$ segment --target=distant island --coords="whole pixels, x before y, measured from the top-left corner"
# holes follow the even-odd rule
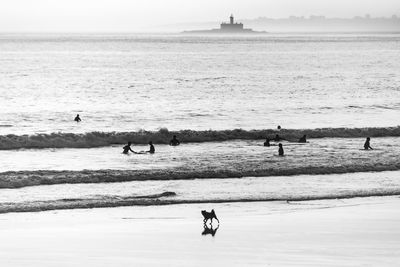
[[[253,19],[241,19],[241,23],[235,23],[234,19],[231,23],[222,23],[220,29],[201,30],[205,28],[212,28],[217,22],[213,21],[205,22],[180,23],[176,24],[164,25],[160,30],[181,31],[185,30],[184,33],[265,33],[266,29],[269,33],[276,32],[400,32],[400,17],[396,15],[389,17],[373,17],[368,14],[362,16],[358,16],[351,18],[330,18],[322,16],[317,16],[313,15],[308,17],[298,16],[291,16],[287,18],[273,18],[261,17]],[[249,29],[242,28],[244,23]]]
[[[243,23],[239,23],[234,21],[234,16],[232,15],[231,14],[229,23],[224,22],[220,24],[220,28],[218,29],[205,30],[201,30],[183,31],[183,33],[200,34],[210,33],[215,34],[239,34],[244,33],[242,34],[257,33],[267,33],[264,31],[254,31],[251,29],[244,28],[244,27]]]

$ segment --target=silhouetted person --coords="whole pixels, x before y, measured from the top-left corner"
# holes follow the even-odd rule
[[[153,154],[155,153],[155,149],[153,144],[151,140],[149,143],[150,147],[149,151],[147,151],[148,153]]]
[[[265,140],[264,145],[266,147],[270,147],[270,140],[267,136],[266,138],[266,142]]]
[[[279,143],[279,148],[278,153],[279,151],[279,156],[284,156],[284,151],[283,147],[281,143]]]
[[[74,120],[74,121],[79,122],[81,121],[81,119],[79,115],[80,114],[77,114]]]
[[[281,137],[277,134],[276,135],[274,139],[274,141],[278,141],[277,142],[285,139]]]
[[[371,149],[372,151],[372,147],[370,145],[370,137],[367,137],[367,138],[364,144],[364,149],[366,150]]]
[[[123,147],[123,154],[128,154],[129,152],[130,151],[134,153],[137,153],[131,149],[131,142],[127,142],[129,143],[127,145]]]
[[[172,139],[170,141],[170,145],[172,146],[176,146],[180,145],[180,143],[178,139],[177,140],[176,135],[174,135]]]
[[[304,136],[300,138],[298,142],[301,143],[306,143],[307,142],[306,137],[306,135],[302,135]]]
[[[218,226],[214,229],[213,230],[213,225],[211,224],[209,228],[206,223],[205,225],[204,223],[204,232],[203,230],[202,235],[207,235],[212,234],[210,235],[215,236],[216,233],[219,227],[219,223]]]

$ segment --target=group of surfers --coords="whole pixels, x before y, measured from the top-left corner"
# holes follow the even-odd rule
[[[131,142],[127,142],[129,143],[127,145],[123,147],[123,154],[127,154],[130,152],[134,153],[135,154],[144,154],[148,153],[153,154],[155,153],[155,148],[151,140],[149,143],[148,143],[150,147],[148,151],[143,151],[137,152],[133,150],[132,150],[131,146]],[[176,146],[180,145],[180,143],[175,134],[172,139],[170,141],[170,145],[172,146]]]
[[[155,153],[155,148],[152,142],[152,140],[148,143],[150,147],[148,151],[143,151],[137,152],[131,149],[131,142],[127,142],[129,143],[127,145],[123,147],[123,154],[127,154],[131,152],[135,154],[144,154],[148,153],[153,154]],[[274,141],[277,142],[281,141],[285,139],[277,134],[276,135],[273,139],[268,138],[267,136],[263,146],[268,147],[270,147],[271,146],[270,141]],[[176,146],[180,145],[180,141],[177,139],[176,135],[174,135],[169,144],[172,146]],[[365,142],[364,145],[364,149],[366,150],[373,149],[370,145],[370,137],[367,137]],[[278,146],[279,147],[278,152],[279,156],[284,156],[284,151],[282,143],[279,143]],[[304,135],[298,140],[298,143],[307,143],[307,137],[308,136]],[[82,121],[78,113],[73,121],[79,122]],[[280,128],[282,127],[278,126],[278,130],[282,129]]]
[[[155,153],[155,149],[153,144],[151,140],[149,143],[150,149],[147,151],[143,151],[137,152],[131,149],[131,142],[127,142],[129,143],[127,145],[123,147],[123,153],[128,155],[129,151],[135,154],[143,154],[148,153],[153,154]],[[174,135],[169,144],[172,146],[176,146],[180,145],[180,141],[177,139],[176,135]],[[367,138],[364,144],[364,149],[366,150],[373,149],[370,145],[370,137],[367,137]],[[278,146],[279,147],[278,151],[278,155],[280,156],[284,156],[284,151],[282,143],[279,143]],[[308,136],[304,135],[298,140],[298,143],[307,143],[307,137]],[[286,139],[280,137],[278,134],[271,140],[277,142],[281,141]],[[265,143],[264,141],[264,146],[266,147],[270,147],[271,145],[270,143],[271,139],[267,137]]]
[[[278,151],[278,155],[280,156],[284,156],[284,151],[282,143],[279,143],[278,146],[279,147]],[[278,142],[284,140],[286,140],[280,136],[277,134],[276,134],[275,138],[272,139],[272,141]],[[303,135],[298,141],[298,143],[307,143],[307,139],[306,135]],[[270,147],[271,145],[270,143],[271,139],[268,137],[266,137],[266,141],[264,142],[264,146],[266,147]],[[279,125],[278,128],[279,129],[280,129]]]
[[[127,142],[129,143],[127,145],[123,147],[123,153],[128,155],[129,151],[135,154],[143,154],[147,153],[154,154],[155,152],[155,148],[151,140],[148,144],[149,144],[150,148],[148,151],[143,151],[137,152],[131,149],[131,142]],[[172,146],[176,146],[180,145],[180,141],[177,139],[176,135],[174,135],[169,144]],[[367,137],[367,138],[364,144],[364,149],[366,150],[373,149],[370,145],[370,137]],[[278,155],[280,156],[284,156],[284,151],[282,143],[279,143],[278,146],[279,147],[278,151]],[[307,143],[307,139],[306,135],[303,135],[298,141],[298,143]],[[285,139],[281,137],[277,134],[272,140],[278,142]],[[271,139],[270,140],[267,136],[265,143],[264,141],[264,146],[266,147],[270,147],[271,145],[270,143]]]
[[[365,142],[364,145],[364,150],[373,150],[373,149],[370,145],[370,137],[367,137]],[[278,146],[279,147],[278,152],[279,156],[284,156],[284,151],[282,143],[279,143]],[[307,139],[306,135],[303,135],[298,141],[298,143],[307,143]],[[285,139],[281,137],[277,134],[272,140],[278,142]],[[271,146],[270,142],[271,140],[267,136],[265,143],[264,141],[264,146],[269,147]]]

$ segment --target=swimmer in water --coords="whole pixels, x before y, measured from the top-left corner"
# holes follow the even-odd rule
[[[80,114],[77,114],[74,120],[74,121],[79,122],[81,121],[81,119],[79,115]]]
[[[298,142],[301,143],[306,143],[307,142],[306,139],[306,135],[302,135],[304,136],[300,138]]]
[[[277,134],[276,135],[274,139],[274,141],[279,142],[277,141],[285,140],[285,139],[281,137]]]
[[[284,156],[284,152],[283,147],[281,143],[279,143],[279,148],[278,153],[279,151],[279,156]]]
[[[370,137],[367,137],[366,142],[364,144],[364,149],[366,150],[370,149],[373,150],[371,146],[370,145]]]
[[[174,135],[172,139],[170,141],[170,145],[172,146],[176,146],[180,145],[180,143],[178,139],[177,140],[176,135]]]
[[[134,153],[137,153],[131,149],[131,142],[127,142],[129,143],[127,145],[123,147],[123,152],[121,153],[126,154],[130,153],[128,152],[130,151]]]
[[[153,144],[151,140],[149,143],[150,147],[149,151],[147,151],[148,153],[153,154],[155,153],[155,149]]]
[[[270,147],[270,140],[267,136],[266,138],[266,142],[265,140],[264,145],[266,147]]]

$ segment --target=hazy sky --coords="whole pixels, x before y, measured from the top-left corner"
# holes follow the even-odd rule
[[[400,15],[400,0],[0,0],[0,31],[137,31],[149,29],[161,25],[188,22],[219,21],[226,20],[231,13],[235,14],[237,18],[254,18],[262,16],[277,18],[287,17],[291,15],[301,16],[318,15],[324,15],[330,17],[351,17],[368,13],[374,16],[390,16],[394,14]]]

